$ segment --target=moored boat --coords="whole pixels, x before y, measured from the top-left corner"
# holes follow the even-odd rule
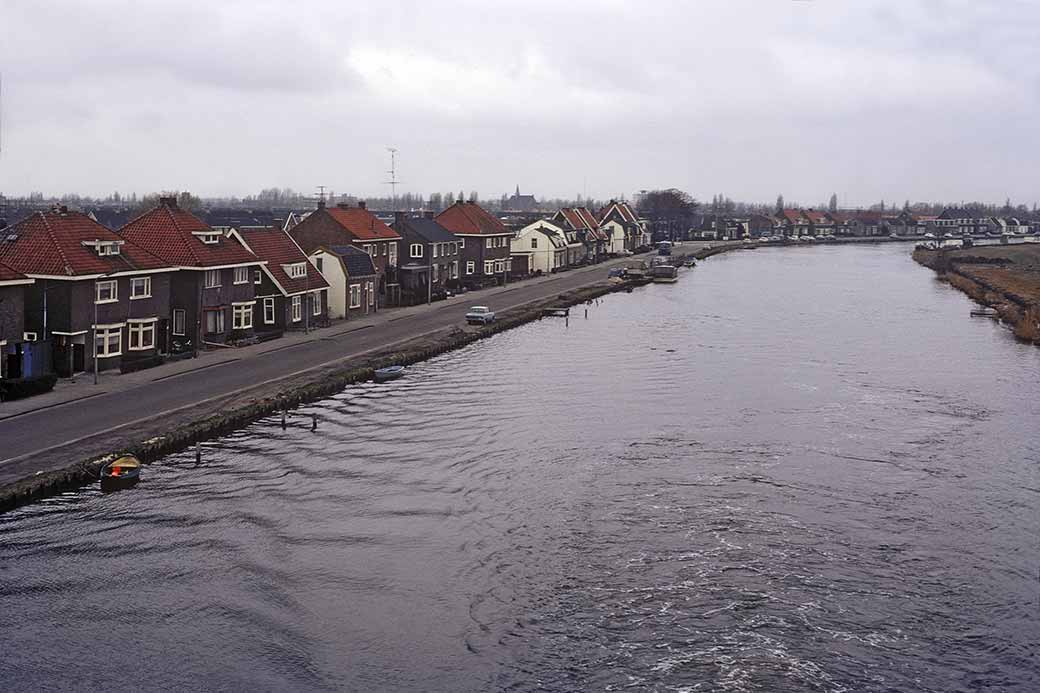
[[[400,378],[404,375],[405,367],[400,365],[396,365],[374,370],[373,379],[377,382],[386,382]]]
[[[129,488],[140,481],[141,464],[138,458],[131,454],[125,454],[103,466],[100,473],[100,485],[103,492],[115,491]]]
[[[677,281],[678,277],[678,268],[671,265],[660,264],[655,266],[651,269],[651,274],[653,282],[658,283],[672,283]]]

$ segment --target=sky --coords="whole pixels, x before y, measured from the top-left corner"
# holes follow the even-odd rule
[[[311,0],[0,0],[0,70],[3,82],[0,194],[90,194],[188,190],[199,196],[248,195],[273,186],[311,193],[319,186],[363,197],[389,194],[390,146],[397,149],[398,192],[476,191],[488,199],[516,189],[541,197],[631,197],[640,190],[675,186],[704,201],[719,193],[738,200],[819,203],[836,193],[844,207],[879,202],[980,200],[1031,204],[1040,198],[1040,41],[1040,3],[1033,0],[640,0],[363,1]]]

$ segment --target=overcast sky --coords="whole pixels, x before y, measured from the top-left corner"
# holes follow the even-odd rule
[[[274,185],[309,192],[319,185],[361,196],[388,193],[389,146],[398,147],[399,192],[475,191],[493,198],[517,186],[540,197],[631,195],[640,189],[679,186],[702,200],[720,192],[735,199],[772,201],[778,193],[807,204],[825,201],[833,191],[850,207],[879,201],[980,199],[1032,203],[1040,197],[1040,47],[1040,3],[1033,0],[675,0],[528,0],[392,2],[269,0],[0,0],[0,68],[3,74],[3,139],[0,157],[0,193],[98,193],[186,189],[200,195],[249,194]]]

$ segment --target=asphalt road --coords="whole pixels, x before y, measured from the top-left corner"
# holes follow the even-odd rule
[[[455,325],[464,326],[463,315],[470,304],[488,305],[498,311],[551,296],[604,279],[608,268],[622,260],[560,274],[540,283],[519,282],[514,287],[495,292],[477,292],[463,299],[434,304],[420,313],[393,318],[380,323],[357,326],[346,322],[322,332],[320,339],[292,344],[285,347],[234,361],[200,366],[197,370],[157,378],[134,388],[115,391],[0,420],[0,483],[11,481],[32,472],[32,458],[37,456],[66,457],[68,464],[78,459],[103,436],[114,436],[119,430],[192,404],[202,403],[319,365],[357,355],[400,341]]]

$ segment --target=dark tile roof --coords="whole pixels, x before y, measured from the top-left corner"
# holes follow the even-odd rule
[[[328,249],[341,257],[346,268],[348,276],[355,277],[368,276],[372,276],[377,274],[374,264],[370,255],[352,246],[342,245],[335,245]]]
[[[236,230],[242,237],[249,249],[261,260],[267,262],[265,269],[286,296],[313,290],[328,288],[328,284],[324,278],[311,264],[305,254],[286,231],[272,227],[243,227]],[[283,266],[305,262],[308,274],[304,277],[290,277]]]
[[[427,242],[434,243],[449,242],[453,242],[458,240],[453,233],[440,224],[434,219],[428,219],[423,217],[413,218],[405,218],[402,222],[406,228]]]
[[[0,284],[8,282],[19,282],[26,281],[27,277],[23,274],[3,264],[0,264]]]
[[[251,264],[258,264],[258,259],[235,239],[223,237],[215,244],[204,243],[194,232],[213,232],[212,228],[200,219],[172,202],[165,201],[157,207],[131,221],[119,230],[119,234],[172,264],[185,267],[212,267]]]
[[[73,276],[89,276],[109,273],[172,268],[169,263],[98,223],[81,212],[55,210],[50,212],[37,212],[5,230],[0,239],[0,261],[18,271],[28,275]],[[99,256],[95,247],[82,245],[86,241],[123,241],[118,255]]]

